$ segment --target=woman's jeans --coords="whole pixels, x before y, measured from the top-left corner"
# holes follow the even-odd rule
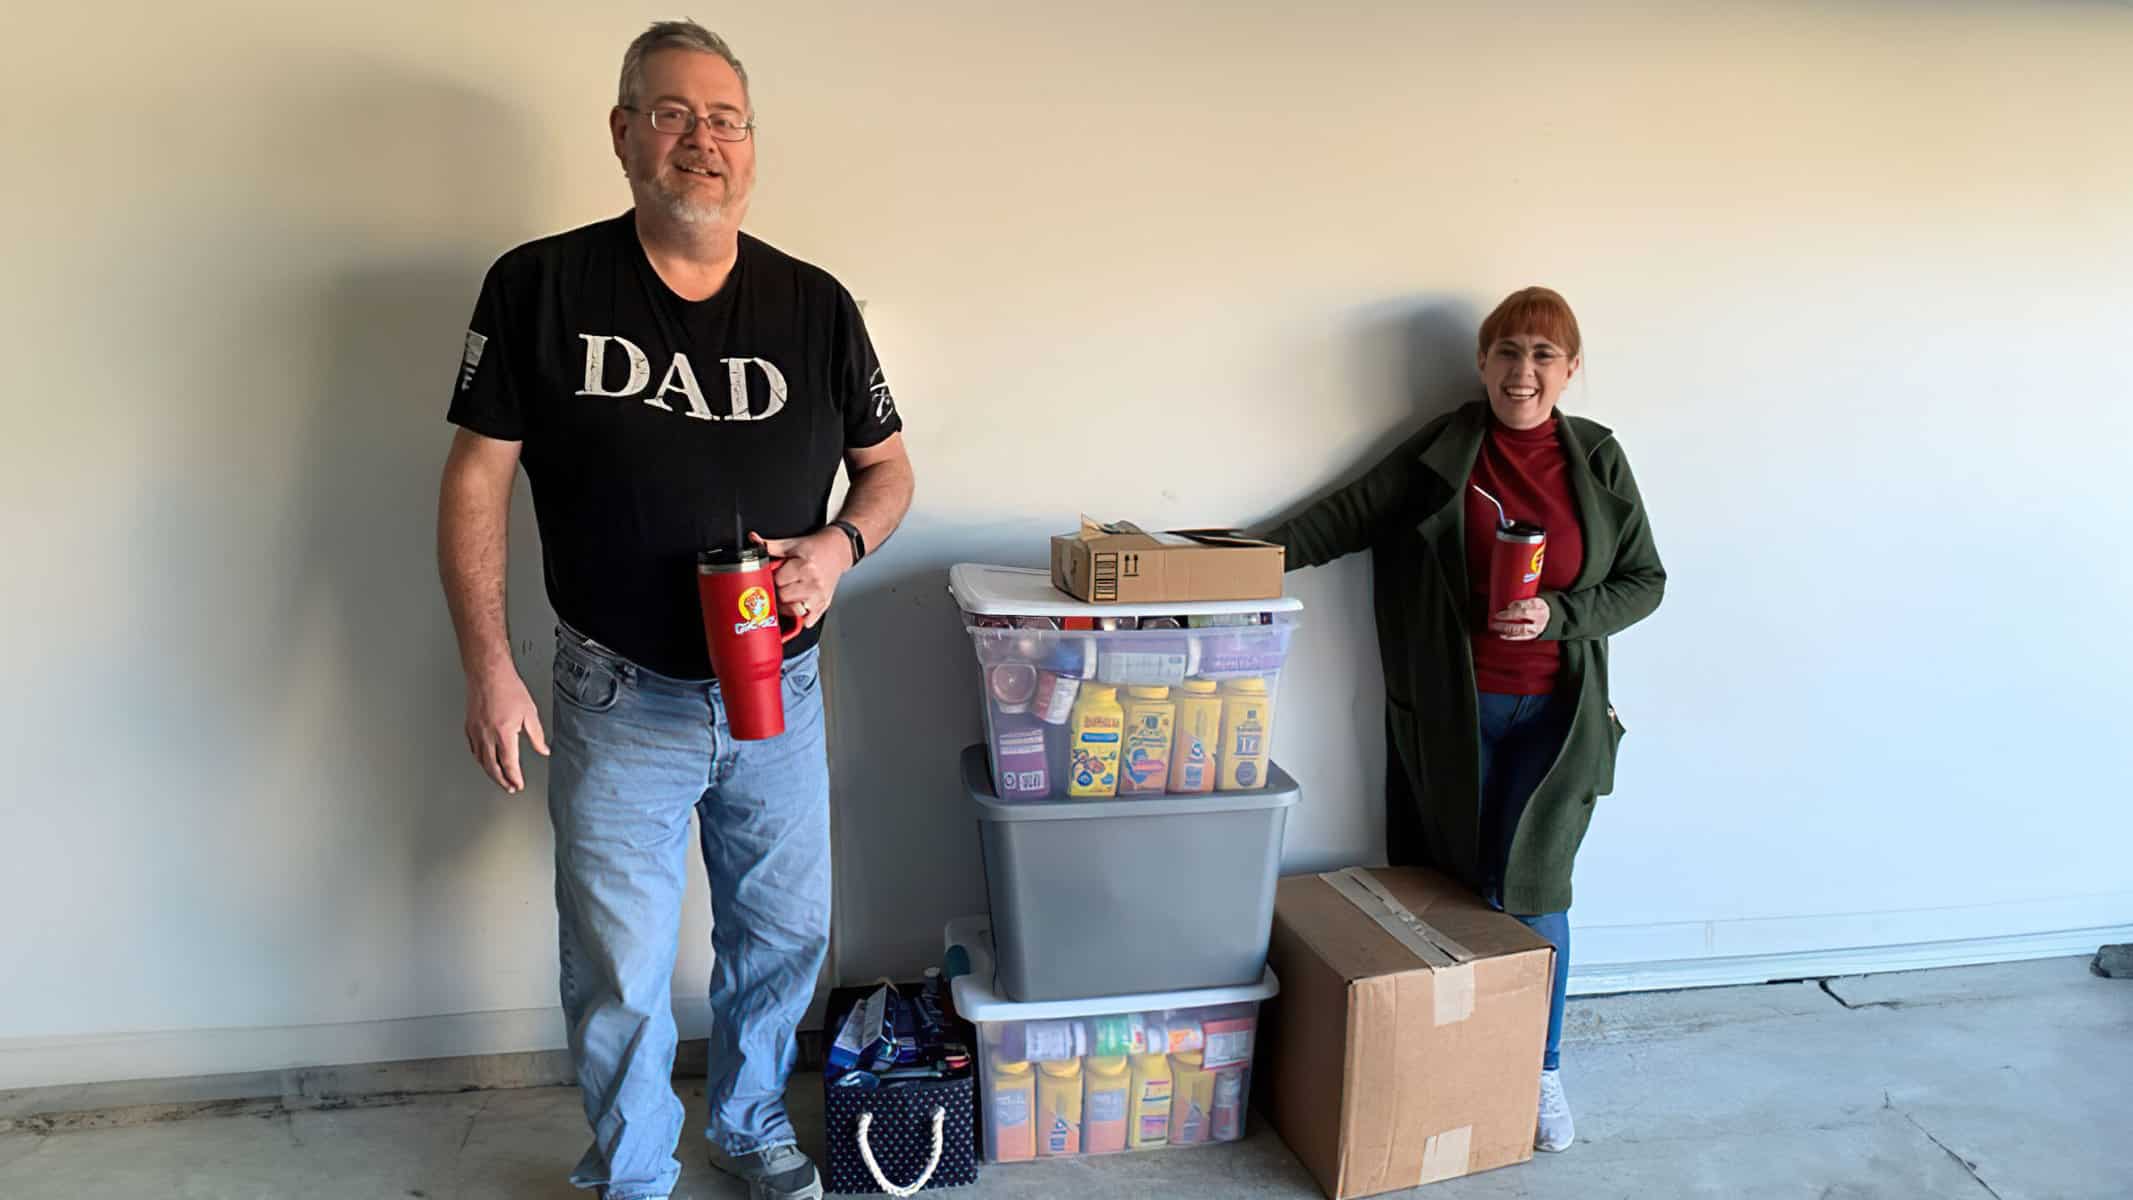
[[[783,1101],[796,1056],[795,1030],[812,998],[828,942],[831,895],[827,761],[815,649],[784,664],[785,733],[775,739],[736,742],[717,685],[654,674],[563,626],[558,630],[549,801],[554,829],[561,993],[569,1044],[594,1142],[571,1177],[578,1186],[603,1188],[610,1200],[665,1196],[675,1188],[683,1108],[670,1081],[677,1040],[671,984],[686,886],[691,814],[697,818],[713,913],[707,1101],[709,1139],[733,1156],[796,1140]]]
[[[1478,694],[1481,743],[1481,828],[1486,899],[1501,910],[1501,883],[1513,836],[1526,804],[1555,761],[1575,712],[1575,696],[1522,696],[1484,692]],[[1551,943],[1556,952],[1543,1068],[1558,1068],[1570,950],[1567,911],[1538,915],[1512,914]]]

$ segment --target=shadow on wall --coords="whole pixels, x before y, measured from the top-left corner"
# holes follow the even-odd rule
[[[975,659],[947,585],[949,567],[963,560],[1035,565],[1052,529],[1000,523],[954,523],[915,513],[882,556],[853,574],[840,592],[830,638],[835,670],[832,759],[835,810],[837,971],[843,983],[890,975],[904,979],[939,959],[944,921],[987,909],[975,820],[959,779],[959,752],[983,737]],[[918,490],[924,495],[923,449]]]
[[[987,902],[975,820],[958,774],[960,751],[984,736],[974,656],[947,587],[948,567],[963,560],[1042,567],[1050,535],[1070,527],[1075,514],[1063,511],[1055,522],[951,523],[918,511],[883,554],[847,580],[829,638],[835,665],[832,752],[836,807],[838,974],[847,983],[883,976],[908,978],[940,955],[940,928],[948,918],[985,911]],[[1400,423],[1378,435],[1340,482],[1357,477],[1427,421],[1476,395],[1472,347],[1479,316],[1459,300],[1433,297],[1363,310],[1351,341],[1307,352],[1355,354],[1388,393],[1381,404],[1357,403],[1356,409],[1399,412]],[[1369,814],[1351,849],[1324,852],[1324,866],[1383,860],[1378,802],[1383,754],[1374,643],[1362,641],[1354,662],[1333,668],[1358,679],[1358,713],[1350,761],[1372,765],[1341,791],[1364,790]],[[1323,613],[1321,620],[1368,622],[1368,598],[1358,594],[1343,611]],[[925,447],[915,446],[921,499],[926,494]],[[1301,492],[1313,483],[1299,478],[1287,483]]]
[[[1337,350],[1352,355],[1392,393],[1389,405],[1357,405],[1367,411],[1382,409],[1398,414],[1395,422],[1369,441],[1361,453],[1332,480],[1299,497],[1256,527],[1267,528],[1288,519],[1324,496],[1355,481],[1429,421],[1481,395],[1475,363],[1475,340],[1482,315],[1470,303],[1455,296],[1427,295],[1412,299],[1383,302],[1360,309],[1353,317],[1354,336]],[[1308,489],[1308,481],[1296,480],[1294,486]]]
[[[1370,556],[1360,555],[1291,581],[1290,592],[1307,596],[1306,642],[1312,659],[1297,665],[1286,687],[1309,683],[1311,693],[1351,714],[1345,725],[1333,721],[1324,734],[1339,744],[1312,747],[1309,756],[1284,747],[1289,761],[1305,772],[1305,795],[1319,797],[1310,810],[1292,817],[1284,855],[1285,871],[1306,872],[1385,862],[1383,680],[1374,628]],[[1352,457],[1331,480],[1304,491],[1260,528],[1273,526],[1360,478],[1429,422],[1480,395],[1474,357],[1480,314],[1468,301],[1454,296],[1427,295],[1375,303],[1353,313],[1345,324],[1353,332],[1333,350],[1352,356],[1366,385],[1380,394],[1356,397],[1353,408],[1361,414],[1388,414],[1380,430],[1360,440]],[[1312,635],[1335,627],[1371,633],[1342,638]],[[1313,759],[1320,765],[1315,775],[1302,765]]]
[[[466,887],[446,879],[496,814],[471,805],[456,671],[432,564],[431,515],[447,432],[440,416],[481,269],[520,219],[522,188],[500,188],[526,161],[526,118],[477,94],[325,50],[297,49],[248,86],[271,101],[223,112],[196,171],[143,195],[104,236],[140,255],[113,279],[125,321],[108,321],[102,358],[84,367],[137,381],[131,391],[154,410],[133,426],[115,423],[82,480],[124,497],[100,554],[125,555],[125,569],[97,639],[68,682],[108,680],[95,694],[44,700],[96,738],[99,771],[131,786],[100,798],[123,869],[98,882],[101,908],[128,922],[125,979],[154,979],[157,1002],[118,1011],[116,1028],[307,1024],[398,1015],[443,986],[447,936],[429,930],[436,909],[407,889]],[[519,571],[519,595],[538,601],[537,575]],[[179,92],[161,106],[182,113],[203,97]],[[93,947],[94,917],[82,916],[76,944]]]
[[[455,264],[424,259],[378,266],[338,279],[322,305],[334,348],[304,476],[307,511],[288,553],[297,604],[331,620],[304,624],[336,641],[350,711],[360,722],[348,732],[354,767],[385,802],[439,791],[463,798],[479,775],[463,740],[464,688],[451,626],[435,568],[436,505],[441,468],[455,428],[444,420],[463,332],[485,264],[469,257]],[[509,579],[515,659],[546,714],[549,637],[539,538],[522,481],[512,509]],[[405,849],[429,869],[441,869],[488,818],[478,808],[461,804],[425,813]],[[537,796],[545,773],[530,750],[529,794]],[[525,796],[505,798],[484,781],[480,790],[516,807],[527,803]]]
[[[463,739],[464,687],[435,565],[435,518],[440,471],[454,430],[445,420],[469,316],[487,265],[521,235],[530,131],[524,116],[436,78],[373,74],[332,79],[298,91],[309,101],[281,105],[291,123],[274,144],[308,148],[291,169],[321,174],[299,234],[333,246],[331,274],[306,279],[307,293],[282,298],[313,338],[323,340],[321,376],[296,391],[312,409],[279,552],[283,636],[340,689],[335,728],[308,732],[342,810],[313,828],[327,842],[315,886],[337,909],[336,923],[369,939],[403,938],[412,970],[479,975],[483,953],[510,959],[505,936],[467,957],[469,929],[430,934],[431,920],[453,910],[454,897],[495,874],[462,869],[482,840],[507,832],[513,843],[545,839],[545,772],[529,748],[528,792],[506,797],[478,773]],[[513,507],[509,580],[516,658],[537,700],[547,695],[547,613],[536,530],[522,484]],[[444,982],[433,1003],[449,1002],[463,982]],[[545,857],[529,857],[526,868],[545,873]]]

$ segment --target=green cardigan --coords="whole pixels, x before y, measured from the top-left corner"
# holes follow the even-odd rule
[[[1356,482],[1324,498],[1267,535],[1286,547],[1289,569],[1318,565],[1366,548],[1374,551],[1375,611],[1387,696],[1387,842],[1391,864],[1435,866],[1479,888],[1479,732],[1469,627],[1463,493],[1489,425],[1488,403],[1478,400],[1431,422]],[[1573,861],[1598,796],[1611,793],[1622,725],[1608,699],[1608,638],[1654,612],[1663,596],[1665,575],[1628,462],[1610,430],[1590,420],[1564,415],[1558,425],[1584,540],[1585,561],[1570,591],[1543,591],[1551,613],[1542,638],[1562,641],[1561,690],[1577,697],[1575,714],[1559,756],[1527,804],[1512,844],[1504,881],[1503,905],[1517,915],[1558,912],[1571,906]]]

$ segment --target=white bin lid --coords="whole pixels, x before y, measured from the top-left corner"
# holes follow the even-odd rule
[[[943,929],[946,947],[964,946],[972,971],[951,981],[955,1012],[965,1020],[976,1022],[1020,1021],[1109,1015],[1121,1013],[1186,1009],[1262,1001],[1278,993],[1278,982],[1270,967],[1263,967],[1259,982],[1249,985],[1027,1003],[1003,999],[995,992],[990,919],[984,915],[953,919]]]
[[[1054,587],[1048,570],[969,563],[954,564],[949,573],[949,589],[963,612],[974,615],[1015,616],[1178,616],[1301,611],[1302,600],[1287,596],[1261,600],[1093,604],[1080,601]]]

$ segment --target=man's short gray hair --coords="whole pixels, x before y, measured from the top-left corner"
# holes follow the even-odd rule
[[[692,20],[656,22],[631,42],[623,57],[618,88],[618,106],[634,107],[643,86],[643,68],[645,59],[655,52],[668,49],[683,49],[716,55],[732,67],[743,86],[744,94],[748,94],[748,76],[745,68],[729,46],[722,38]],[[749,100],[752,115],[752,95]]]

